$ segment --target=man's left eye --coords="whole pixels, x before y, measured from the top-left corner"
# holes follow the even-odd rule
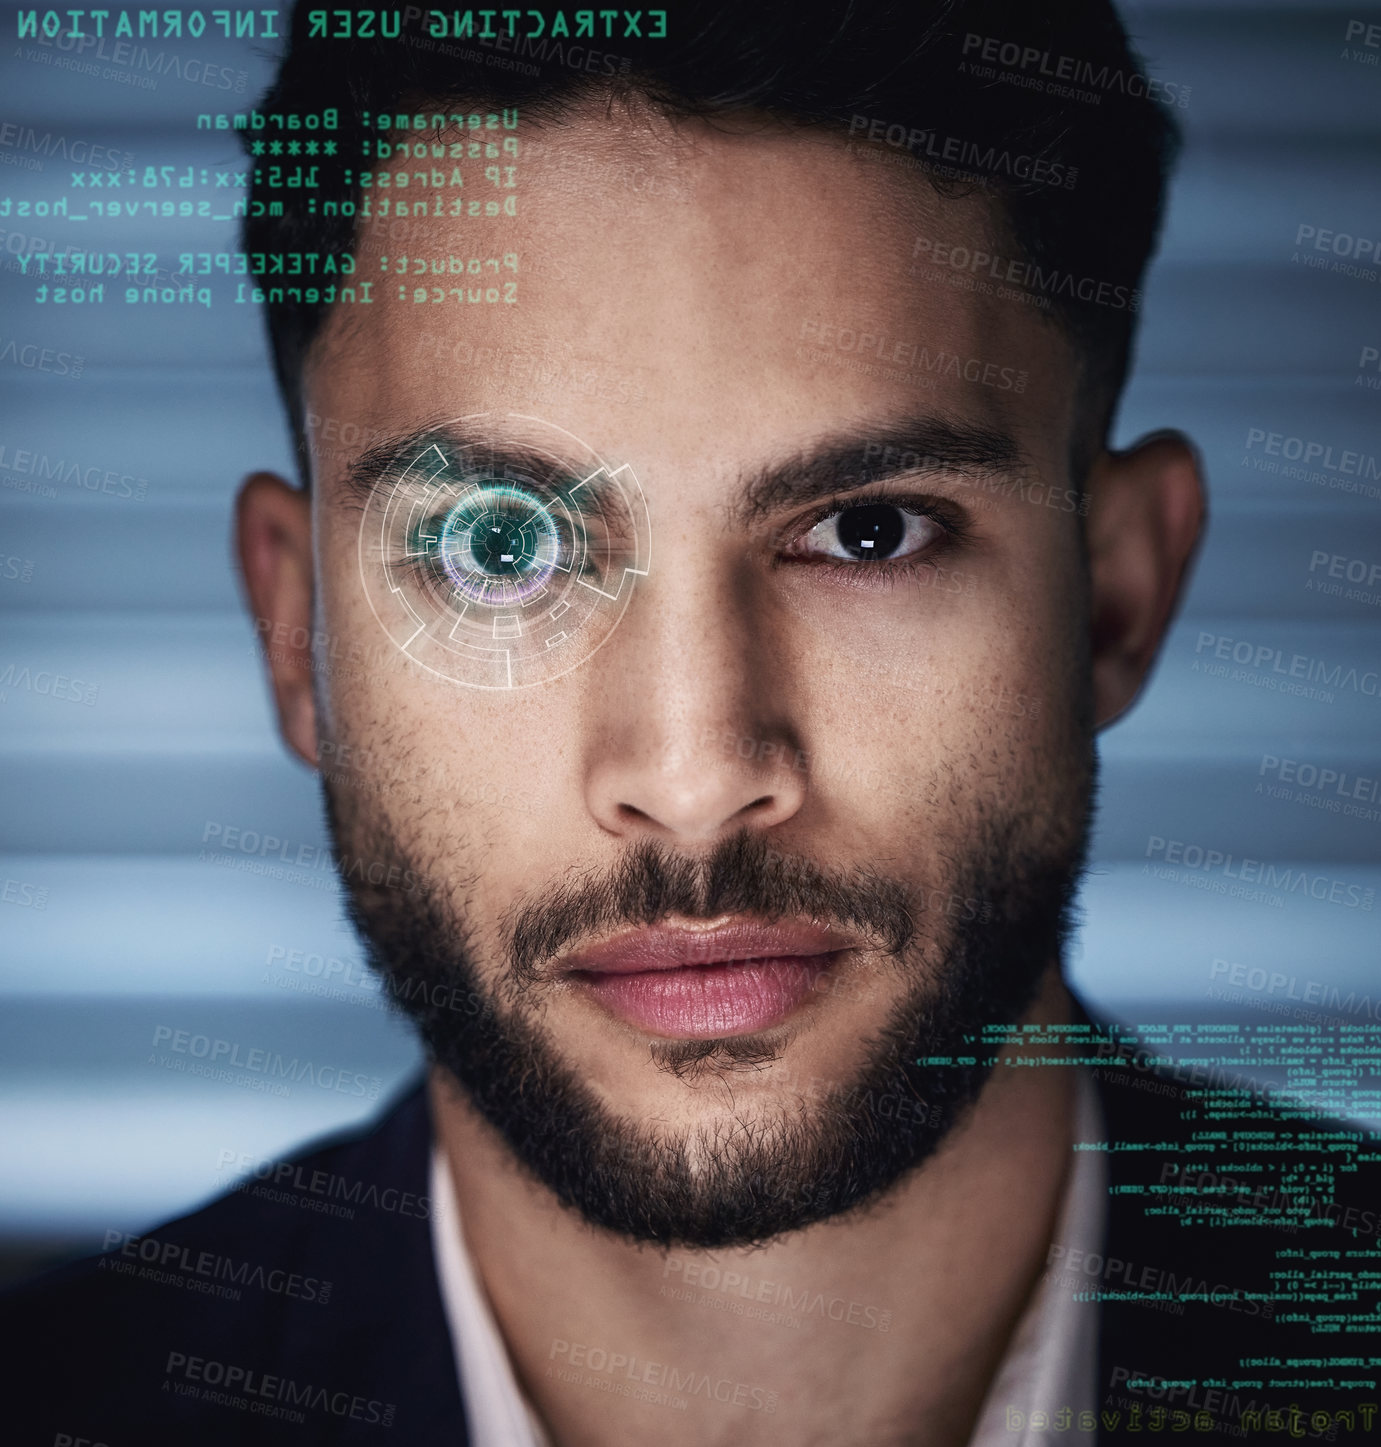
[[[796,546],[802,554],[859,561],[896,559],[920,553],[943,534],[943,528],[928,516],[891,503],[870,503],[846,508],[821,521],[802,537]]]

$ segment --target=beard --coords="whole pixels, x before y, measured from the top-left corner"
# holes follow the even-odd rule
[[[1084,855],[1096,757],[1089,747],[1045,808],[982,816],[975,838],[940,889],[927,889],[865,869],[831,870],[770,847],[761,833],[745,831],[694,857],[650,841],[632,847],[615,868],[524,897],[500,921],[505,958],[495,985],[477,967],[471,923],[444,882],[430,877],[409,854],[366,789],[341,789],[339,775],[322,783],[337,859],[372,859],[368,873],[343,869],[353,921],[394,1005],[415,1025],[431,1062],[454,1081],[528,1174],[587,1222],[634,1242],[695,1249],[746,1248],[870,1206],[933,1155],[976,1101],[992,1069],[982,1043],[985,1026],[1011,1026],[1028,1010],[1048,969],[1061,957]],[[582,936],[680,917],[710,921],[731,912],[769,921],[798,916],[873,936],[904,990],[866,1041],[854,1076],[823,1093],[679,1131],[622,1116],[589,1087],[541,1027],[545,965]],[[678,1078],[765,1068],[786,1049],[780,1031],[715,1040],[649,1040],[651,1064]],[[406,890],[371,883],[371,878],[411,881]]]

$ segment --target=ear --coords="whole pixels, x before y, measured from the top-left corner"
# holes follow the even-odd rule
[[[263,645],[278,714],[280,730],[287,744],[312,768],[317,765],[316,722],[312,669],[313,565],[310,495],[273,474],[257,472],[244,482],[237,500],[237,547],[241,573],[256,632]]]
[[[1103,728],[1129,708],[1142,687],[1178,604],[1207,513],[1198,458],[1191,444],[1177,432],[1151,434],[1126,451],[1102,453],[1091,471],[1086,535],[1091,587],[1091,650],[1096,726]]]

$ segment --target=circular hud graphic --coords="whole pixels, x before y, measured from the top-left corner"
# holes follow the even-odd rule
[[[363,459],[363,469],[373,477],[359,535],[360,574],[372,608],[388,635],[407,656],[430,671],[467,687],[513,689],[548,682],[578,667],[602,645],[625,612],[636,578],[646,575],[651,555],[646,503],[631,467],[612,468],[573,435],[533,417],[489,412],[456,419]]]

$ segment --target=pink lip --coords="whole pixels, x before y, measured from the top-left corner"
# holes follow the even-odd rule
[[[754,1032],[783,1022],[806,1001],[839,953],[857,944],[850,938],[811,922],[762,923],[742,919],[708,929],[664,927],[631,931],[564,959],[562,969],[613,1014],[651,1033],[684,1038],[710,1038]]]

